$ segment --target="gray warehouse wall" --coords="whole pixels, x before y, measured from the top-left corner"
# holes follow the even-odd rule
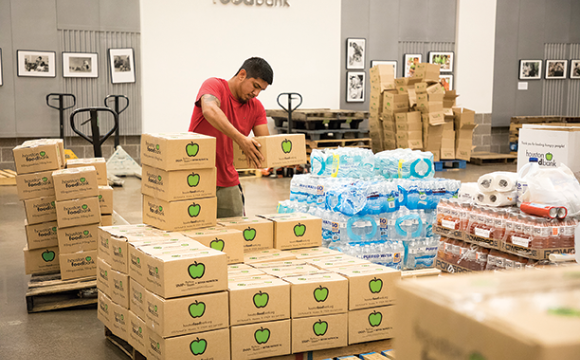
[[[528,80],[528,90],[518,90],[519,59],[580,59],[580,0],[497,0],[496,34],[496,47],[494,65],[493,115],[492,122],[493,126],[508,126],[512,116],[560,115],[569,116],[580,116],[580,80],[545,80],[545,61],[542,70],[542,80]]]
[[[130,98],[131,105],[121,116],[121,135],[135,135],[141,133],[140,31],[139,0],[0,0],[0,47],[2,51],[3,78],[4,84],[0,90],[0,138],[59,137],[59,120],[58,111],[47,107],[45,98],[48,93],[72,93],[78,98],[76,107],[103,106],[104,97],[109,94],[123,94]],[[17,77],[16,60],[17,50],[56,51],[56,78]],[[107,53],[107,49],[132,47],[135,51],[136,84],[111,84]],[[89,52],[98,53],[98,78],[62,78],[62,52]],[[101,119],[102,129],[112,127],[112,120],[108,114]],[[72,109],[66,112],[65,123],[66,135],[73,135],[67,121]],[[87,124],[82,130],[90,133]]]
[[[456,0],[342,0],[341,61],[341,109],[368,110],[369,106],[368,102],[370,87],[368,76],[371,60],[397,60],[398,64],[396,77],[401,77],[403,72],[403,58],[405,53],[423,53],[423,61],[427,61],[428,51],[454,51],[455,45],[456,21]],[[366,38],[366,57],[365,62],[366,84],[365,103],[346,103],[346,44],[347,38]]]

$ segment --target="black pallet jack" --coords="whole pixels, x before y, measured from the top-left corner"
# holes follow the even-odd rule
[[[102,145],[118,128],[118,116],[115,111],[107,107],[89,107],[87,108],[80,108],[73,111],[70,116],[70,122],[72,130],[81,137],[89,142],[93,145],[94,153],[94,157],[102,157]],[[114,127],[101,137],[98,119],[98,112],[110,112],[114,118]],[[91,137],[78,130],[75,124],[75,116],[85,112],[89,112],[91,117],[80,125],[84,125],[89,122],[91,123]]]
[[[288,120],[287,133],[292,135],[293,131],[293,126],[292,113],[302,105],[303,99],[300,93],[289,92],[291,93],[280,93],[277,98],[277,102],[280,107],[288,113]],[[284,168],[274,169],[271,177],[283,176],[281,177],[291,177],[294,175],[295,167],[282,167]],[[280,100],[283,96],[287,96],[287,107],[283,106]],[[299,100],[297,105],[293,106],[293,100]]]
[[[60,137],[63,141],[63,145],[65,145],[64,124],[64,110],[72,108],[76,105],[76,98],[73,94],[67,93],[51,93],[46,96],[46,102],[48,106],[55,109],[59,111],[60,129]],[[64,106],[65,98],[72,98],[73,104],[70,106]],[[58,100],[58,107],[51,104],[51,101]]]
[[[104,105],[109,108],[108,100],[110,99],[114,99],[115,101],[114,106],[114,110],[117,114],[117,116],[121,116],[119,115],[128,108],[129,104],[129,98],[124,95],[109,95],[105,97],[104,101]],[[119,126],[115,132],[114,143],[115,150],[119,145]],[[120,103],[119,99],[126,99],[126,104],[121,110],[119,104]]]

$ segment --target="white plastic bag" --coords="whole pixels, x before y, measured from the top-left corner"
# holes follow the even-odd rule
[[[561,164],[556,168],[536,167],[525,175],[523,178],[527,183],[527,190],[522,197],[522,201],[557,206],[565,206],[568,210],[568,216],[575,216],[580,215],[580,184],[570,169],[565,164]]]

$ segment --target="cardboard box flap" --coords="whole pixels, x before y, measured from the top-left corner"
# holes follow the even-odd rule
[[[314,274],[293,276],[285,277],[284,280],[293,284],[312,283],[330,281],[346,281],[346,278],[336,273],[332,272],[326,272],[324,273]]]
[[[248,280],[230,281],[228,285],[229,291],[244,290],[250,288],[263,287],[286,286],[289,284],[281,279],[275,278],[273,279],[259,280]]]

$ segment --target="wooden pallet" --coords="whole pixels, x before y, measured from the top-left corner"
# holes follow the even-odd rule
[[[2,169],[4,170],[0,170],[0,186],[12,185],[16,185],[16,180],[15,178],[17,174],[16,172],[10,169]]]
[[[369,342],[347,346],[342,348],[328,349],[306,352],[283,356],[268,358],[263,360],[318,360],[331,359],[349,356],[358,356],[362,354],[375,353],[386,358],[385,360],[394,360],[394,354],[392,350],[393,343],[391,339]],[[382,359],[380,357],[374,356],[378,359]]]
[[[339,140],[344,139],[351,140],[365,138],[369,138],[369,130],[362,131],[357,129],[336,129],[332,130],[328,129],[317,130],[297,129],[292,129],[290,133],[297,134],[304,134],[307,140]],[[279,134],[284,134],[288,133],[288,129],[283,127],[277,127],[276,129]]]
[[[97,303],[96,276],[69,280],[61,280],[60,273],[45,275],[32,275],[28,285],[28,289],[26,293],[27,313],[33,313],[88,305]]]
[[[332,120],[364,119],[369,118],[369,111],[363,111],[338,110],[328,109],[299,109],[292,112],[292,119],[298,121],[309,121]],[[288,118],[288,113],[282,109],[267,109],[265,114],[269,117],[278,118]]]
[[[371,138],[358,138],[356,139],[337,139],[315,140],[306,140],[307,153],[309,149],[333,148],[342,147],[350,147],[367,148],[371,148],[372,144]]]
[[[517,160],[517,156],[509,154],[502,154],[486,152],[473,152],[471,155],[470,163],[477,165],[482,165],[486,163],[504,163],[506,164],[511,163],[515,163]]]
[[[136,350],[126,341],[113,334],[113,333],[109,328],[105,327],[105,336],[107,340],[117,347],[128,356],[133,360],[142,360],[147,358],[137,350]]]

